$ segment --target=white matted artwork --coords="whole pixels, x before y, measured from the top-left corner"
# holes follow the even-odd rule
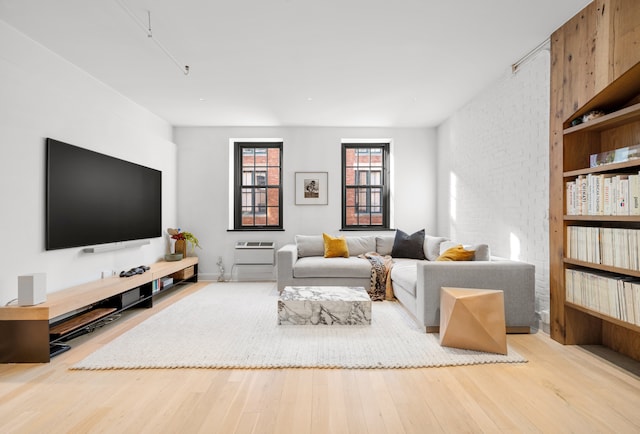
[[[295,205],[326,205],[328,202],[328,172],[295,172],[295,188],[296,193]]]

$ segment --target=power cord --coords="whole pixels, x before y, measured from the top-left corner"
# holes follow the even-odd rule
[[[13,303],[18,301],[18,298],[15,298],[11,300],[5,304],[5,306],[9,306]]]

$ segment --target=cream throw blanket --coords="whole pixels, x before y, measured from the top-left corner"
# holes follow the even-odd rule
[[[376,252],[368,252],[364,254],[358,255],[358,257],[366,259],[371,263],[371,270],[370,287],[368,291],[372,301],[391,300],[395,299],[392,288],[390,274],[393,263],[391,256],[385,255],[384,257]]]

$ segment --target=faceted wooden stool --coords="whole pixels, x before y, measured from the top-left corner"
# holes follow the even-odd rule
[[[444,346],[481,351],[503,354],[507,354],[506,330],[504,310],[504,296],[502,290],[475,289],[442,287],[441,292],[440,325],[440,344]]]

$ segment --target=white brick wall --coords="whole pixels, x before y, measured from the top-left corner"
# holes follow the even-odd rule
[[[548,211],[549,153],[549,51],[542,51],[513,75],[510,69],[496,82],[458,111],[438,128],[438,233],[464,243],[486,242],[494,255],[513,258],[534,264],[536,268],[536,311],[549,310]]]

